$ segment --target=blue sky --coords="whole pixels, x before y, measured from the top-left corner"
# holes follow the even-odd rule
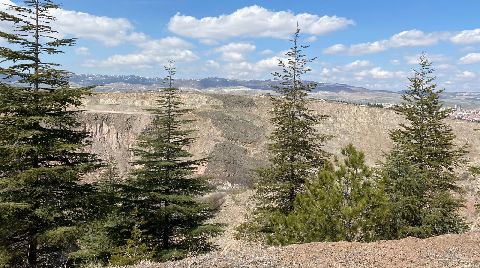
[[[288,38],[298,21],[303,34],[301,39],[311,47],[306,51],[309,56],[319,58],[311,66],[313,70],[306,78],[322,82],[344,83],[375,89],[400,90],[404,88],[420,53],[424,51],[431,57],[437,70],[438,84],[450,91],[480,91],[480,1],[449,1],[445,0],[429,1],[379,1],[334,0],[320,1],[240,1],[180,0],[174,1],[152,0],[62,0],[62,9],[55,13],[58,18],[57,25],[62,35],[79,38],[76,47],[68,50],[66,54],[56,58],[68,70],[79,73],[124,74],[135,74],[145,76],[164,76],[162,65],[170,58],[177,61],[178,76],[183,78],[222,77],[245,79],[268,79],[276,68],[276,63],[290,44]],[[1,4],[11,0],[0,0]]]

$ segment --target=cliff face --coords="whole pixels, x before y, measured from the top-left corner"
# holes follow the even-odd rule
[[[232,184],[248,185],[250,181],[250,174],[252,168],[265,164],[264,158],[261,154],[266,140],[268,122],[261,115],[265,115],[267,106],[259,104],[252,98],[229,95],[209,95],[197,93],[187,92],[182,95],[184,104],[193,111],[187,116],[197,121],[189,127],[196,130],[195,135],[197,140],[190,150],[197,158],[210,157],[208,165],[199,168],[198,173],[212,176],[216,184],[228,186]],[[151,115],[145,110],[154,106],[157,95],[149,93],[120,93],[116,94],[96,94],[86,99],[84,105],[85,112],[81,116],[83,128],[92,134],[92,145],[87,149],[105,159],[111,159],[118,164],[119,170],[122,176],[126,175],[131,166],[130,162],[134,159],[131,150],[135,145],[136,139],[141,132],[151,121]]]
[[[199,168],[198,173],[212,176],[217,185],[228,186],[232,184],[250,185],[252,181],[251,169],[267,164],[267,157],[265,148],[268,134],[271,130],[268,113],[271,107],[268,97],[192,92],[183,92],[182,98],[188,108],[193,109],[188,117],[198,120],[190,127],[196,130],[197,140],[191,149],[196,157],[210,157],[210,162],[204,167]],[[92,134],[92,144],[88,149],[104,159],[112,159],[118,164],[121,175],[126,175],[131,166],[132,156],[130,149],[134,147],[137,136],[152,120],[146,109],[154,106],[157,95],[153,93],[102,93],[93,95],[85,100],[84,105],[85,112],[80,116],[83,128]],[[388,134],[391,129],[396,128],[402,119],[391,110],[319,101],[313,101],[310,106],[316,113],[330,115],[328,119],[318,126],[320,132],[334,136],[326,145],[325,149],[333,154],[339,154],[341,148],[350,142],[365,152],[369,164],[374,165],[383,159],[383,152],[387,152],[391,145]],[[464,121],[449,121],[456,132],[458,144],[467,144],[470,152],[468,156],[470,162],[480,163],[480,137],[473,129],[480,127],[478,124]]]

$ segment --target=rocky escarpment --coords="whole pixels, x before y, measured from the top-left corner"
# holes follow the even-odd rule
[[[272,108],[267,96],[247,96],[228,94],[189,92],[183,92],[182,98],[187,108],[193,109],[187,116],[197,121],[189,127],[196,130],[197,141],[190,149],[196,157],[209,157],[210,161],[208,165],[199,169],[200,173],[212,175],[218,183],[247,185],[251,183],[251,170],[266,163],[265,151],[268,134],[271,130],[268,111]],[[151,116],[145,109],[155,106],[156,93],[100,93],[91,96],[84,101],[85,113],[80,116],[84,129],[92,134],[92,144],[89,149],[104,159],[112,158],[118,164],[121,175],[125,175],[131,167],[132,154],[130,150],[134,147],[137,136],[151,121]],[[402,119],[391,110],[330,102],[318,100],[311,103],[311,107],[315,113],[329,115],[328,119],[318,126],[320,132],[333,136],[326,144],[325,149],[333,154],[338,154],[341,148],[351,142],[365,152],[369,164],[374,165],[381,161],[384,153],[390,148],[391,142],[388,135],[390,130],[398,126]],[[477,123],[454,120],[449,121],[456,132],[458,144],[466,144],[469,151],[468,161],[480,163],[480,139],[474,129],[480,127]]]
[[[272,129],[269,119],[271,105],[268,97],[196,92],[182,92],[181,96],[187,107],[193,110],[186,116],[197,121],[189,127],[196,130],[196,141],[189,150],[197,157],[209,157],[208,165],[198,168],[198,173],[212,176],[213,182],[220,191],[229,190],[224,200],[214,221],[226,225],[225,234],[215,240],[220,250],[206,255],[167,264],[143,264],[137,267],[308,267],[303,264],[313,264],[309,267],[388,267],[392,263],[405,267],[445,267],[475,267],[480,264],[476,248],[480,241],[477,232],[458,236],[447,236],[425,240],[409,239],[366,244],[350,243],[323,243],[292,246],[284,248],[263,248],[256,245],[248,245],[233,239],[235,226],[242,222],[251,205],[249,198],[253,193],[232,186],[249,186],[252,182],[252,169],[265,165],[267,161],[266,147],[268,135]],[[139,134],[151,122],[152,116],[145,110],[155,105],[156,93],[100,93],[91,96],[84,101],[85,112],[80,117],[84,129],[92,134],[92,144],[88,149],[105,160],[111,159],[118,164],[121,175],[125,176],[132,167],[133,155],[131,151]],[[316,100],[309,105],[315,113],[329,116],[318,128],[320,132],[332,136],[323,148],[334,155],[338,155],[342,147],[350,143],[363,150],[370,165],[377,165],[391,146],[389,131],[397,127],[403,119],[391,110]],[[469,151],[466,163],[461,170],[466,170],[467,165],[480,163],[480,135],[473,129],[480,128],[479,124],[465,121],[448,120],[457,136],[457,143],[466,146]],[[479,220],[475,207],[480,186],[479,181],[465,173],[461,185],[465,190],[466,207],[462,212],[468,220],[473,230],[480,230]]]
[[[198,168],[198,173],[212,176],[212,182],[221,189],[225,188],[229,189],[232,185],[249,186],[252,182],[252,170],[267,163],[266,147],[268,135],[272,128],[268,118],[271,105],[268,97],[186,91],[181,94],[182,100],[191,111],[187,116],[197,121],[189,127],[196,130],[196,141],[189,150],[198,158],[209,157],[208,165]],[[131,150],[135,145],[136,139],[141,132],[151,121],[151,116],[146,109],[153,107],[158,93],[99,93],[88,97],[84,102],[85,113],[80,116],[83,128],[92,134],[92,144],[88,149],[106,160],[111,159],[118,164],[120,175],[125,176],[130,168],[133,157]],[[403,119],[392,110],[316,100],[311,102],[310,107],[316,114],[325,114],[329,116],[324,122],[318,125],[319,132],[333,136],[325,145],[325,150],[337,156],[342,148],[351,142],[365,152],[367,161],[370,165],[377,165],[392,145],[389,136],[389,131],[397,127]],[[467,165],[480,163],[480,134],[473,129],[480,128],[478,123],[455,120],[448,120],[457,136],[457,144],[466,145],[468,152],[466,159],[466,163],[461,170],[466,170]],[[467,202],[466,213],[470,219],[476,218],[474,207],[477,199],[477,193],[480,188],[478,181],[464,173],[464,179],[461,183],[466,190],[465,195]]]
[[[187,92],[181,96],[187,107],[192,110],[187,116],[196,122],[188,127],[195,130],[196,141],[190,150],[197,158],[209,157],[209,163],[205,166],[199,168],[198,173],[212,176],[214,183],[228,187],[233,184],[249,185],[252,177],[248,175],[252,169],[265,164],[265,159],[262,155],[268,129],[268,122],[262,115],[266,114],[267,105],[259,104],[251,98],[232,95],[210,95]],[[81,121],[84,129],[92,134],[92,143],[88,150],[98,155],[103,159],[109,159],[118,164],[120,175],[125,176],[130,168],[133,157],[131,149],[134,148],[136,139],[141,132],[151,121],[151,115],[145,110],[154,106],[156,95],[149,93],[136,93],[120,94],[96,94],[84,101],[85,112],[81,116]]]

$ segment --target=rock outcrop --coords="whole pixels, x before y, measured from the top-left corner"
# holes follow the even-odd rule
[[[198,172],[213,176],[217,185],[229,185],[234,184],[248,186],[252,181],[252,169],[266,164],[267,159],[266,150],[267,137],[272,128],[269,122],[269,112],[271,105],[268,97],[196,92],[185,92],[181,94],[187,108],[193,109],[188,116],[197,120],[191,127],[196,130],[197,141],[191,149],[196,157],[209,157],[211,162],[205,167],[200,168]],[[122,176],[127,174],[133,156],[131,150],[135,145],[136,139],[141,132],[151,121],[151,117],[147,109],[155,106],[156,93],[99,93],[91,96],[84,101],[85,112],[81,116],[82,125],[92,136],[92,144],[89,149],[104,159],[112,158],[117,163]],[[311,103],[312,110],[319,114],[325,114],[330,117],[318,127],[320,132],[333,136],[324,148],[336,156],[347,143],[352,143],[366,153],[367,162],[371,165],[376,165],[383,159],[383,155],[390,147],[389,131],[397,126],[403,120],[393,110],[329,102],[318,100]],[[450,120],[459,144],[467,144],[469,151],[468,157],[470,162],[480,163],[480,139],[474,129],[479,127],[477,123],[455,120]]]

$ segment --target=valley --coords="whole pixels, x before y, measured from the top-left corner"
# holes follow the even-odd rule
[[[257,245],[235,239],[235,228],[244,221],[252,206],[252,185],[254,177],[252,170],[267,164],[266,148],[267,136],[272,129],[268,113],[271,108],[269,98],[264,95],[209,93],[194,91],[183,91],[181,96],[187,108],[193,109],[189,117],[198,121],[190,126],[195,129],[196,141],[190,149],[197,158],[209,157],[208,165],[198,168],[198,174],[211,176],[219,200],[214,200],[221,210],[213,221],[226,225],[225,234],[214,239],[220,251],[175,263],[167,264],[166,267],[205,267],[201,265],[239,265],[243,261],[238,256],[254,254],[256,259],[252,259],[252,264],[268,267],[296,267],[297,259],[288,257],[301,251],[305,259],[313,263],[309,254],[301,247],[292,246],[284,249],[263,249]],[[135,93],[97,93],[84,100],[83,113],[81,120],[84,129],[92,134],[92,144],[88,149],[104,159],[113,159],[118,165],[121,176],[126,177],[131,169],[132,154],[130,150],[134,147],[137,136],[151,121],[151,116],[145,109],[154,107],[157,93],[145,92]],[[313,100],[309,105],[315,113],[329,115],[328,119],[318,126],[319,131],[333,137],[325,144],[325,149],[333,155],[338,156],[341,149],[350,142],[364,151],[369,165],[377,166],[392,145],[389,139],[389,131],[397,127],[402,118],[389,109],[317,100]],[[457,144],[466,145],[469,152],[467,161],[461,169],[464,175],[460,185],[465,189],[466,206],[462,213],[467,219],[473,231],[480,230],[480,222],[475,207],[478,201],[479,182],[465,171],[469,165],[480,163],[480,138],[474,130],[480,127],[478,123],[461,120],[448,120],[457,135]],[[418,243],[431,243],[436,247],[442,256],[450,256],[445,247],[449,242],[436,242],[451,239],[447,236],[443,238],[433,238],[425,242],[417,242],[423,240],[403,240],[386,245],[381,242],[370,245],[351,245],[346,243],[318,244],[319,248],[342,248],[341,256],[332,253],[324,253],[332,266],[336,263],[332,256],[343,259],[345,263],[354,262],[353,255],[361,247],[364,253],[363,265],[386,264],[372,253],[386,247],[404,251],[411,247],[416,247]],[[468,241],[477,241],[476,233],[461,236]],[[392,260],[401,263],[394,255],[392,250],[387,252]],[[159,267],[155,264],[142,264],[137,267]],[[431,253],[424,252],[415,256],[424,258]],[[452,262],[435,260],[440,264],[447,264]],[[472,254],[468,261],[478,260]],[[98,175],[90,179],[98,180]],[[415,262],[420,265],[426,262]]]

